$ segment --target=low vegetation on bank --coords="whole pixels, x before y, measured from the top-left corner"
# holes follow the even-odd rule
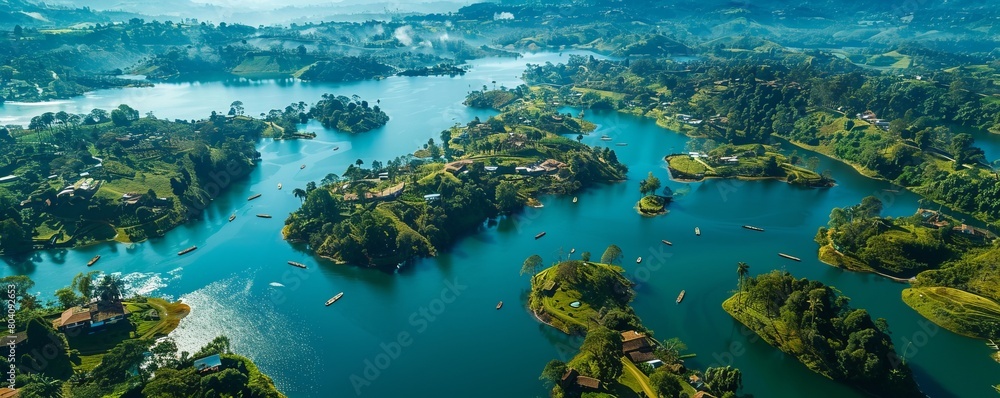
[[[902,293],[902,298],[905,303],[926,318],[938,325],[955,333],[970,337],[988,339],[997,338],[1000,334],[1000,304],[987,298],[960,290],[946,287],[915,287],[906,289]]]
[[[889,335],[888,324],[881,318],[873,320],[865,309],[852,309],[848,304],[849,299],[832,288],[816,281],[796,279],[786,272],[774,271],[769,273],[743,279],[739,291],[723,303],[723,308],[738,321],[754,331],[771,345],[796,358],[811,370],[829,378],[852,385],[877,396],[892,397],[924,397],[914,380],[910,369],[899,359]]]

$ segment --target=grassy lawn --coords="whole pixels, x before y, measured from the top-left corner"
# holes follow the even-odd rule
[[[902,298],[904,302],[923,316],[938,325],[955,333],[974,338],[987,338],[978,326],[987,322],[1000,323],[1000,304],[979,295],[948,287],[917,287],[906,289],[902,292]]]
[[[829,378],[828,374],[821,363],[807,355],[807,351],[800,337],[795,333],[789,332],[782,321],[770,318],[754,305],[753,301],[746,302],[746,293],[738,292],[724,302],[721,307],[735,319],[752,330],[766,342],[770,345],[786,353],[794,356],[811,370]]]
[[[190,307],[180,302],[170,303],[165,300],[154,298],[149,298],[146,303],[125,303],[128,310],[133,314],[137,314],[140,321],[133,323],[121,321],[92,334],[82,334],[75,336],[66,335],[71,348],[80,352],[79,356],[73,360],[75,370],[90,371],[100,363],[103,356],[107,351],[126,340],[134,338],[154,339],[168,335],[190,311]],[[155,310],[160,314],[160,320],[147,320],[144,315]]]
[[[639,211],[643,214],[658,214],[664,212],[665,205],[666,201],[662,198],[658,196],[652,195],[643,197],[638,204]]]
[[[835,250],[831,244],[827,244],[819,248],[819,260],[830,265],[854,271],[865,272],[872,272],[875,270],[865,263],[853,257],[845,255]]]
[[[540,295],[542,311],[553,318],[552,326],[570,334],[570,325],[576,325],[586,330],[589,326],[589,320],[597,318],[599,308],[592,307],[588,299],[596,299],[596,297],[586,297],[585,293],[578,290],[567,288],[564,283],[559,283],[552,296]],[[555,280],[555,266],[537,273],[533,279],[533,286],[542,286],[551,281]],[[622,268],[607,264],[589,262],[582,266],[594,268],[589,272],[597,272],[596,267],[604,267],[606,272],[622,273]],[[569,305],[576,301],[580,301],[580,307],[574,308]]]
[[[686,175],[694,176],[699,174],[703,174],[708,171],[705,165],[686,155],[679,155],[668,158],[669,167],[673,170],[675,170]]]
[[[585,94],[590,93],[594,93],[612,100],[617,101],[621,100],[625,98],[625,94],[610,91],[593,89],[576,87],[573,87],[572,90]]]
[[[620,357],[623,367],[622,375],[619,379],[620,383],[627,385],[638,393],[640,390],[635,389],[633,385],[626,384],[625,380],[626,380],[638,387],[644,392],[646,397],[654,397],[658,396],[653,387],[649,383],[648,377],[643,373],[629,360],[625,357]]]

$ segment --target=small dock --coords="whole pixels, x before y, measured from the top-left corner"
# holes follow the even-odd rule
[[[296,267],[304,269],[307,268],[306,265],[298,262],[291,261],[287,261],[288,264]]]
[[[764,232],[764,229],[755,226],[747,225],[743,225],[742,227],[746,229],[755,231]]]
[[[802,260],[800,258],[783,253],[778,253],[779,256],[787,259],[799,262]]]
[[[1000,346],[998,346],[996,342],[995,343],[992,339],[988,339],[988,342],[985,344],[988,346],[992,349],[996,350],[1000,350]]]
[[[676,303],[679,304],[682,302],[685,297],[686,293],[686,290],[682,290],[679,294],[676,300]]]

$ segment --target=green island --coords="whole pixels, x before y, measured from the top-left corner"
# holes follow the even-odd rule
[[[650,172],[649,172],[646,179],[640,181],[640,194],[643,195],[637,205],[638,212],[643,215],[657,215],[666,213],[666,206],[672,199],[672,194],[660,195],[655,192],[661,188],[661,181]],[[669,187],[664,189],[669,191]]]
[[[824,376],[850,385],[876,396],[907,397],[924,397],[913,379],[911,370],[900,359],[888,334],[888,324],[881,318],[873,320],[865,309],[851,309],[847,297],[820,282],[794,278],[791,274],[775,270],[755,277],[747,277],[741,266],[739,290],[721,305],[729,314],[773,346],[793,356],[811,370]]]
[[[676,338],[661,342],[654,339],[651,331],[645,328],[630,306],[634,294],[632,282],[623,276],[624,269],[613,264],[621,261],[621,249],[611,244],[602,256],[601,262],[591,262],[589,252],[582,253],[582,260],[564,260],[536,273],[542,262],[541,256],[534,255],[525,260],[521,272],[532,276],[528,304],[530,310],[539,321],[566,333],[584,336],[579,352],[567,362],[552,360],[545,367],[540,378],[551,388],[551,397],[664,397],[697,396],[737,397],[736,393],[742,386],[742,375],[739,369],[728,367],[709,368],[704,372],[686,368],[683,359],[694,355],[682,353],[687,347]]]
[[[592,184],[623,180],[626,169],[611,150],[590,147],[554,132],[579,135],[586,124],[570,115],[561,115],[527,100],[522,106],[506,108],[501,114],[482,122],[477,119],[441,132],[439,145],[432,137],[417,154],[427,155],[423,160],[410,155],[386,161],[372,161],[367,169],[360,158],[340,176],[331,172],[318,184],[311,182],[304,189],[296,188],[295,194],[303,200],[302,206],[287,218],[282,233],[287,240],[306,242],[314,253],[338,262],[377,267],[392,267],[416,257],[435,255],[439,250],[479,226],[487,219],[518,211],[540,194],[570,194]]]
[[[700,180],[706,178],[731,178],[754,179],[770,178],[782,180],[792,184],[817,187],[828,187],[834,184],[833,179],[826,175],[822,175],[806,168],[795,165],[775,147],[768,145],[755,144],[733,145],[726,144],[717,147],[706,153],[692,152],[685,154],[668,155],[666,159],[672,177],[681,180]]]
[[[370,107],[368,102],[355,95],[353,99],[343,96],[335,96],[328,94],[324,94],[322,99],[312,106],[309,111],[309,117],[319,121],[325,128],[335,128],[341,131],[352,133],[366,132],[385,125],[390,118],[376,105]]]
[[[6,355],[0,358],[0,365],[17,367],[15,383],[19,397],[27,398],[47,398],[63,396],[86,398],[141,396],[149,397],[202,396],[236,396],[270,398],[283,398],[269,377],[261,373],[250,359],[232,352],[228,338],[219,336],[195,353],[180,352],[169,335],[190,312],[190,307],[180,302],[173,303],[157,298],[137,296],[126,298],[124,280],[116,274],[102,275],[95,271],[76,275],[71,285],[55,292],[57,302],[43,303],[31,291],[35,283],[25,275],[0,278],[0,283],[12,287],[18,304],[14,312],[14,334],[5,337],[5,341],[18,355],[11,366]]]

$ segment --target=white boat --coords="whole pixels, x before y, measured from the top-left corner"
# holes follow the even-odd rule
[[[325,305],[328,306],[334,303],[340,299],[344,294],[345,293],[341,292],[339,293],[328,300],[326,301]]]
[[[638,257],[636,260],[637,265],[639,263],[641,263],[642,259],[642,257]]]
[[[277,187],[280,191],[282,189],[282,185],[283,184],[279,183],[278,182]]]

